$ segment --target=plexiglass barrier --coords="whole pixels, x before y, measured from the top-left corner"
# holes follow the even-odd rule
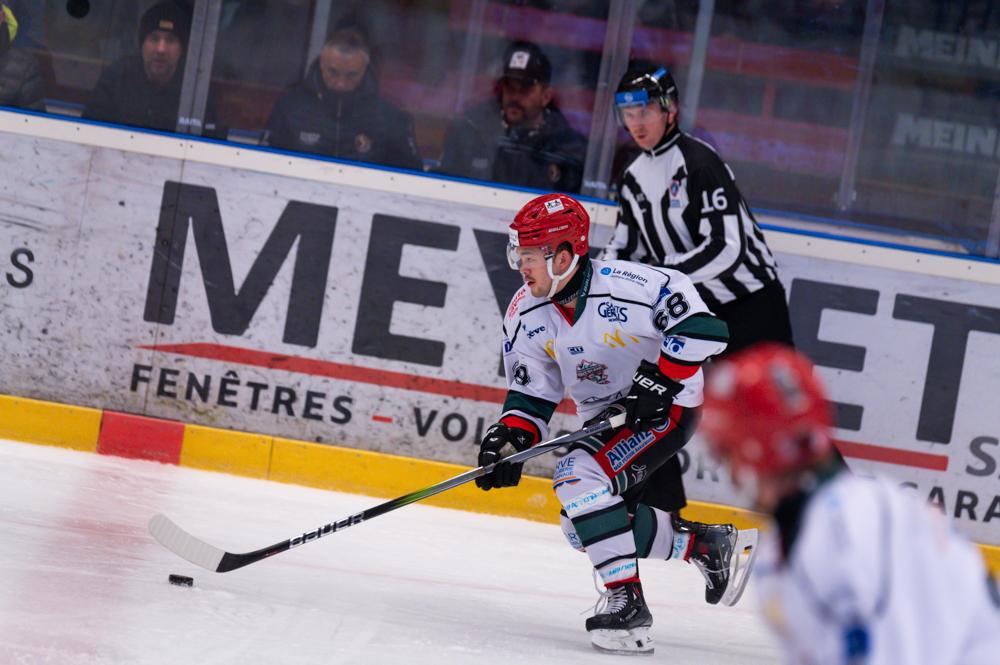
[[[193,135],[301,154],[541,190],[557,190],[614,200],[617,176],[638,151],[614,120],[611,97],[630,60],[665,64],[679,83],[682,128],[714,146],[731,166],[750,205],[834,228],[880,233],[890,240],[955,249],[979,256],[1000,257],[1000,126],[1000,9],[987,0],[886,3],[882,0],[428,0],[344,2],[329,0],[68,0],[3,0],[11,41],[0,37],[0,104],[173,133]]]

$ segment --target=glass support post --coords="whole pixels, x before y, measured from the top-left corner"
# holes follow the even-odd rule
[[[198,0],[195,5],[185,64],[184,79],[179,102],[177,132],[198,135],[202,133],[218,30],[221,12],[222,0]]]
[[[682,130],[690,132],[694,129],[701,90],[704,78],[705,65],[709,41],[715,1],[711,0],[700,0],[694,33],[692,55],[685,88],[682,98],[679,124]]]
[[[326,42],[332,6],[332,0],[317,0],[315,4],[312,20],[312,25],[307,53],[303,71],[303,77],[307,73],[310,65],[320,54]]]
[[[617,128],[613,111],[613,95],[614,87],[627,68],[638,9],[637,0],[623,0],[610,4],[605,38],[597,81],[592,119],[584,165],[582,194],[606,199],[609,194],[609,179],[616,146]]]
[[[870,98],[871,86],[885,11],[885,0],[868,0],[866,10],[859,63],[859,69],[855,84],[848,139],[836,202],[838,210],[845,211],[854,203],[858,162]]]
[[[488,0],[474,0],[469,7],[469,13],[460,61],[461,65],[458,81],[458,89],[455,100],[454,111],[456,115],[462,113],[469,97],[471,96],[474,86],[474,80],[478,71],[483,30]]]
[[[1000,169],[998,169],[998,177],[995,189],[991,220],[987,236],[985,255],[991,258],[1000,258]]]

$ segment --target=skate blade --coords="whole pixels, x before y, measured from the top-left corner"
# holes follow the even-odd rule
[[[654,651],[653,641],[649,634],[650,627],[638,627],[630,630],[620,630],[598,629],[590,632],[592,645],[596,650],[606,653],[622,655],[652,655]]]
[[[758,529],[748,529],[739,531],[730,565],[730,571],[729,582],[720,602],[726,606],[734,606],[741,598],[749,580],[757,553]]]

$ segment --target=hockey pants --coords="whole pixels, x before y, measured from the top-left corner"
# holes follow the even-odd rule
[[[553,488],[563,507],[561,518],[564,533],[572,546],[586,552],[605,585],[613,586],[638,579],[637,557],[671,558],[674,538],[669,513],[641,502],[650,476],[671,460],[690,438],[698,422],[698,411],[674,405],[671,409],[670,420],[664,427],[636,433],[627,428],[603,433],[573,444],[568,454],[558,462],[553,477]]]

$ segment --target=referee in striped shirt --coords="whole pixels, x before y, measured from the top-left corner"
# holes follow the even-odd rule
[[[732,353],[762,340],[794,345],[784,289],[778,278],[775,260],[753,216],[736,186],[731,170],[710,146],[678,129],[678,91],[671,75],[665,67],[648,67],[629,70],[622,79],[615,97],[616,113],[642,151],[626,169],[621,182],[619,214],[614,234],[602,258],[632,260],[676,269],[690,276],[710,310],[729,325],[730,341],[726,353]]]
[[[603,259],[624,259],[668,267],[688,274],[711,311],[729,326],[729,344],[722,356],[765,340],[794,345],[785,291],[777,275],[776,262],[735,183],[732,172],[711,147],[678,129],[678,92],[671,74],[665,67],[649,67],[627,71],[614,97],[618,116],[642,151],[624,171],[620,189],[620,208],[614,234],[603,253]],[[646,504],[674,514],[687,504],[680,460],[675,456],[652,474],[640,499]]]

